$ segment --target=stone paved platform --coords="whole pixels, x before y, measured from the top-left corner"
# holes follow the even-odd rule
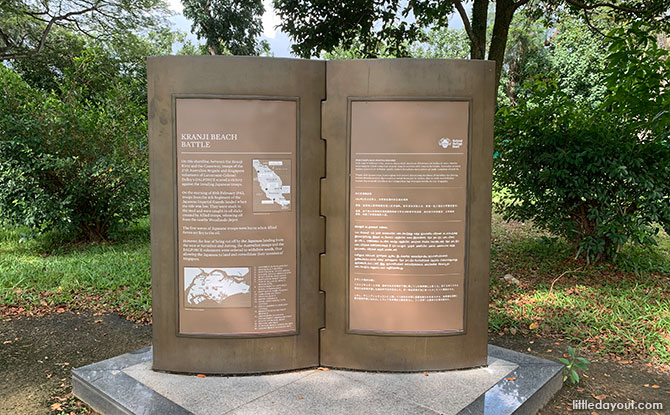
[[[369,414],[522,414],[537,412],[561,387],[561,364],[490,345],[488,367],[455,371],[419,373],[384,373],[312,369],[276,374],[248,376],[210,376],[203,378],[191,375],[168,374],[151,370],[151,348],[144,349],[73,370],[73,387],[75,395],[100,412],[107,414]]]

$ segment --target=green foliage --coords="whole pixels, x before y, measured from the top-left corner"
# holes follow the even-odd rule
[[[332,51],[322,52],[321,59],[328,60],[362,59],[366,59],[366,56],[362,49],[362,45],[357,42],[353,42],[355,43],[346,48],[342,45],[337,46]],[[390,49],[386,45],[380,44],[377,51],[375,53],[376,58],[394,58],[396,57]]]
[[[165,26],[141,35],[130,33],[116,36],[103,42],[89,39],[82,35],[58,28],[51,32],[54,41],[48,44],[39,55],[9,60],[12,70],[21,76],[31,87],[59,92],[66,77],[69,76],[69,82],[85,84],[87,88],[90,99],[96,100],[98,96],[104,96],[105,92],[121,79],[128,81],[136,79],[142,82],[146,77],[146,56],[171,54],[173,42],[183,39],[183,33],[171,31],[169,27]],[[146,87],[138,82],[137,100],[146,101]],[[82,56],[86,56],[85,68],[83,64]]]
[[[148,164],[146,136],[146,56],[170,53],[174,41],[180,39],[181,34],[172,32],[168,26],[147,27],[139,33],[130,32],[130,27],[93,39],[66,27],[56,26],[49,31],[49,40],[39,54],[15,57],[0,69],[0,183],[0,221],[28,226],[36,232],[52,234],[56,241],[104,239],[145,213],[148,207]],[[148,10],[147,17],[155,11]]]
[[[564,384],[567,380],[570,384],[575,385],[579,383],[580,379],[577,369],[584,371],[587,370],[587,365],[589,365],[590,361],[583,357],[577,357],[574,347],[568,346],[568,354],[569,358],[558,357],[559,361],[565,365],[563,372],[564,372],[563,380]]]
[[[550,58],[550,67],[547,72],[556,74],[560,88],[568,95],[578,102],[596,109],[603,103],[607,95],[607,87],[604,80],[607,67],[607,43],[604,37],[587,29],[582,20],[563,13],[547,40]]]
[[[651,27],[639,21],[613,29],[609,36],[609,56],[604,53],[604,41],[578,33],[578,27],[566,20],[563,24],[562,39],[556,40],[553,52],[554,79],[528,82],[522,86],[524,97],[516,106],[501,108],[497,118],[497,152],[495,178],[497,186],[507,189],[508,197],[498,203],[507,219],[533,220],[536,225],[567,238],[577,244],[577,255],[584,254],[588,261],[611,257],[628,242],[646,246],[654,243],[654,237],[661,228],[670,229],[670,98],[666,83],[670,76],[669,53],[659,47]],[[582,65],[571,54],[579,54],[590,64]]]
[[[665,139],[644,139],[647,134],[645,125],[622,121],[621,115],[602,111],[594,111],[569,97],[553,84],[539,84],[531,96],[514,107],[504,107],[497,113],[496,134],[496,154],[494,175],[496,186],[507,189],[508,197],[497,204],[506,219],[531,220],[538,226],[575,242],[577,246],[577,255],[584,254],[587,260],[598,260],[604,257],[610,257],[627,242],[648,245],[655,243],[654,237],[663,226],[670,231],[670,143]]]
[[[263,0],[183,0],[184,16],[193,21],[192,31],[201,39],[205,39],[207,47],[211,54],[258,55],[269,52],[269,44],[265,41],[258,41],[263,29],[261,18],[264,12]]]
[[[534,92],[532,86],[534,81],[549,79],[554,80],[563,91],[575,100],[595,109],[602,104],[606,96],[607,88],[604,80],[607,63],[607,46],[605,38],[586,29],[582,20],[567,13],[558,13],[549,20],[545,18],[539,19],[529,15],[528,10],[515,14],[510,27],[498,98],[498,105],[513,105]],[[527,81],[530,89],[524,87]]]
[[[29,58],[15,59],[11,60],[11,67],[17,73],[30,85],[34,87],[46,90],[59,90],[59,84],[64,80],[64,71],[74,66],[74,59],[82,53],[86,46],[86,40],[82,35],[78,35],[61,28],[56,28],[51,31],[50,38],[51,42],[47,43],[41,53]]]
[[[642,124],[647,131],[643,134],[647,137],[661,137],[667,144],[670,139],[670,90],[667,83],[670,78],[670,59],[668,51],[659,47],[654,31],[646,23],[634,22],[630,26],[616,28],[610,33],[612,40],[609,48],[608,65],[608,74],[606,78],[606,84],[611,93],[604,104],[620,115],[622,122],[634,122]]]
[[[470,50],[469,39],[465,31],[461,30],[444,27],[435,27],[426,33],[425,42],[415,42],[410,48],[410,56],[418,58],[436,58],[459,59],[468,59],[470,55]]]
[[[516,13],[510,25],[499,88],[498,98],[499,104],[514,105],[523,95],[523,86],[526,81],[532,80],[550,72],[551,62],[550,50],[545,46],[547,30],[539,20],[530,18],[524,13]]]
[[[208,55],[210,54],[205,44],[195,44],[189,40],[186,40],[181,46],[179,50],[177,51],[176,55],[183,55],[187,56],[190,55]]]
[[[409,57],[409,44],[426,39],[424,29],[434,25],[446,27],[449,15],[454,11],[452,2],[413,1],[387,0],[376,2],[364,0],[354,0],[339,2],[323,0],[274,0],[274,8],[282,20],[281,29],[293,38],[292,52],[305,59],[314,56],[321,56],[322,52],[333,52],[339,49],[348,50],[356,47],[364,58],[377,57],[382,49],[389,55],[400,57]],[[410,13],[416,19],[409,19]]]
[[[422,42],[417,41],[410,44],[404,44],[403,48],[408,51],[408,56],[415,58],[435,58],[458,59],[467,59],[469,56],[469,41],[466,33],[462,30],[435,27],[430,30],[425,30]],[[341,44],[331,50],[322,53],[320,58],[329,60],[346,59],[364,59],[368,57],[370,53],[365,51],[365,46],[360,41],[354,40],[348,48]],[[393,48],[386,44],[382,43],[378,43],[373,54],[376,58],[396,58]]]
[[[133,79],[116,79],[93,91],[81,79],[104,82],[95,76],[100,67],[94,50],[86,50],[81,57],[75,59],[75,68],[66,75],[59,92],[45,92],[31,87],[12,71],[0,65],[0,218],[11,224],[24,225],[38,232],[51,232],[63,238],[97,240],[106,238],[116,229],[145,215],[148,207],[148,176],[145,107],[137,98],[138,91],[144,88],[140,81]]]

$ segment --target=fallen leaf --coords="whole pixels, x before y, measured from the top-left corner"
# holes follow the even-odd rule
[[[424,376],[428,376],[429,375],[428,372],[424,372],[423,374]]]
[[[510,332],[512,335],[516,335],[517,331],[516,328],[510,328]]]
[[[592,394],[593,398],[597,400],[604,400],[606,399],[606,395],[603,394],[599,395]]]
[[[534,330],[538,328],[539,326],[540,325],[536,322],[534,322],[530,324],[529,327],[530,330]]]
[[[206,375],[202,374],[197,374],[196,376],[200,378],[206,378]]]
[[[60,402],[59,404],[58,402],[51,405],[50,408],[53,411],[62,411],[62,407]]]
[[[516,379],[516,377],[507,377],[506,380],[511,381],[515,381]]]
[[[329,371],[329,368],[323,367],[319,367],[318,370],[321,371]]]
[[[547,349],[546,351],[547,353],[551,353],[552,351],[552,349]]]
[[[629,360],[622,360],[617,362],[620,364],[629,364],[632,362]]]
[[[298,399],[303,399],[303,396],[302,395],[298,395]]]
[[[67,362],[65,362],[64,361],[63,366],[68,366],[71,364]]]
[[[98,319],[96,320],[94,320],[94,324],[100,323],[104,320]]]
[[[6,340],[8,341],[4,341],[3,344],[10,344],[13,342],[10,340]]]
[[[659,385],[655,384],[650,387],[654,389],[659,389],[660,387]]]

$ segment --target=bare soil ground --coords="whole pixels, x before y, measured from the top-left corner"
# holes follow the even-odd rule
[[[37,317],[20,316],[3,317],[0,321],[0,413],[21,415],[86,413],[90,410],[70,396],[72,369],[145,347],[151,344],[151,325],[138,325],[113,314],[102,315],[92,312],[73,313],[66,311]]]
[[[581,377],[580,383],[575,386],[565,385],[540,413],[542,415],[561,415],[567,413],[601,415],[609,413],[624,414],[670,414],[670,373],[648,364],[632,361],[616,361],[606,360],[593,355],[581,355],[592,361],[586,373],[580,373]],[[556,361],[566,352],[569,343],[548,337],[513,335],[492,335],[489,339],[490,343],[513,350]],[[664,410],[656,411],[572,411],[572,400],[585,400],[596,403],[600,398],[605,402],[615,403],[620,402],[624,403],[633,400],[637,402],[662,402]]]

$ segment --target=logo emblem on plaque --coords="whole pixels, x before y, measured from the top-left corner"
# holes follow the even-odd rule
[[[449,148],[458,149],[463,145],[463,139],[454,139],[443,137],[438,140],[438,145],[443,148],[445,149]]]
[[[450,147],[452,142],[451,143],[451,139],[444,137],[442,138],[440,138],[438,142],[441,147],[446,149]]]

